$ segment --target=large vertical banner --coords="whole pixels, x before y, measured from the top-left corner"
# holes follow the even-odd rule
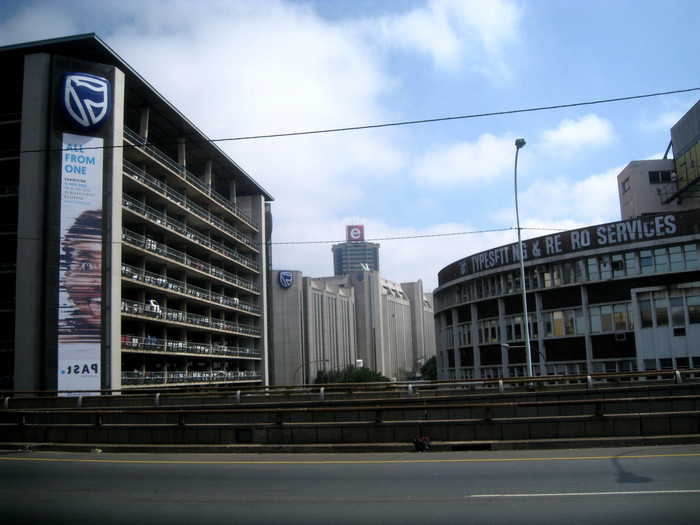
[[[58,389],[76,391],[96,390],[100,388],[102,265],[102,215],[103,139],[63,133],[61,171],[60,253],[58,333]]]

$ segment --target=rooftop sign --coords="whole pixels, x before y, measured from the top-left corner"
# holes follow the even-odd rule
[[[700,212],[695,211],[654,215],[579,229],[567,231],[523,241],[523,259],[527,262],[579,252],[618,246],[631,243],[696,233],[700,233]],[[438,273],[439,286],[460,277],[519,263],[518,242],[468,256],[446,267]]]
[[[351,225],[346,227],[346,238],[347,242],[362,242],[365,240],[364,233],[364,225]]]

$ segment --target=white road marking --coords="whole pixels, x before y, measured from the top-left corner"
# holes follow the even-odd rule
[[[696,490],[669,490],[647,491],[623,491],[603,492],[559,493],[532,493],[510,494],[482,494],[468,495],[469,498],[535,498],[558,497],[579,497],[602,496],[649,495],[689,494],[700,493],[700,489]]]

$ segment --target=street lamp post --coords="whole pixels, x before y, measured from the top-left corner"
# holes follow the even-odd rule
[[[520,138],[515,141],[516,148],[514,174],[515,188],[515,203],[518,239],[521,283],[523,310],[526,357],[527,377],[533,377],[532,366],[528,314],[524,263],[523,248],[519,215],[518,200],[518,195],[517,172],[519,150],[527,144],[524,139]]]
[[[320,362],[328,362],[331,360],[327,358],[325,359],[321,359],[308,362],[304,363],[303,361],[302,363],[296,370],[293,377],[293,384],[296,384],[296,376],[299,371],[300,370],[306,365],[308,365]],[[303,380],[302,379],[302,384],[305,384]]]

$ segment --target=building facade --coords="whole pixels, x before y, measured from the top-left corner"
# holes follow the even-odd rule
[[[699,206],[695,199],[676,199],[664,204],[663,200],[660,196],[662,192],[675,191],[676,182],[675,163],[673,159],[652,159],[654,160],[633,161],[626,166],[617,177],[618,182],[621,217],[624,220],[641,216],[645,214],[689,210]]]
[[[96,36],[85,35],[1,48],[0,57],[11,94],[4,97],[2,114],[3,222],[9,226],[2,239],[3,329],[2,373],[16,390],[89,391],[236,382],[267,382],[266,276],[269,239],[269,195],[250,177]]]
[[[355,319],[354,289],[349,286],[345,277],[318,279],[306,278],[299,272],[274,271],[271,288],[273,318],[272,347],[270,363],[270,375],[272,384],[301,384],[312,383],[319,370],[343,369],[356,364]]]
[[[358,270],[348,275],[310,279],[295,271],[273,271],[271,282],[271,305],[273,330],[270,375],[272,384],[299,384],[313,382],[319,370],[341,370],[349,366],[366,367],[389,378],[404,379],[415,376],[424,362],[435,354],[432,295],[423,293],[422,282],[397,284],[385,279],[376,271]]]
[[[700,106],[698,102],[670,131],[674,158],[632,162],[617,176],[622,220],[523,241],[523,256],[528,312],[523,312],[519,251],[517,243],[478,253],[450,264],[439,273],[439,287],[435,291],[438,375],[441,380],[524,376],[526,369],[525,321],[529,330],[534,375],[635,371],[700,367],[700,177],[697,170],[700,153]]]
[[[524,241],[525,281],[533,370],[535,375],[610,372],[674,368],[700,367],[700,272],[698,248],[700,244],[700,209],[688,212],[661,214],[574,230]],[[470,256],[448,266],[441,271],[435,297],[438,340],[438,377],[442,379],[461,379],[515,377],[525,375],[526,362],[518,246],[514,243]]]

